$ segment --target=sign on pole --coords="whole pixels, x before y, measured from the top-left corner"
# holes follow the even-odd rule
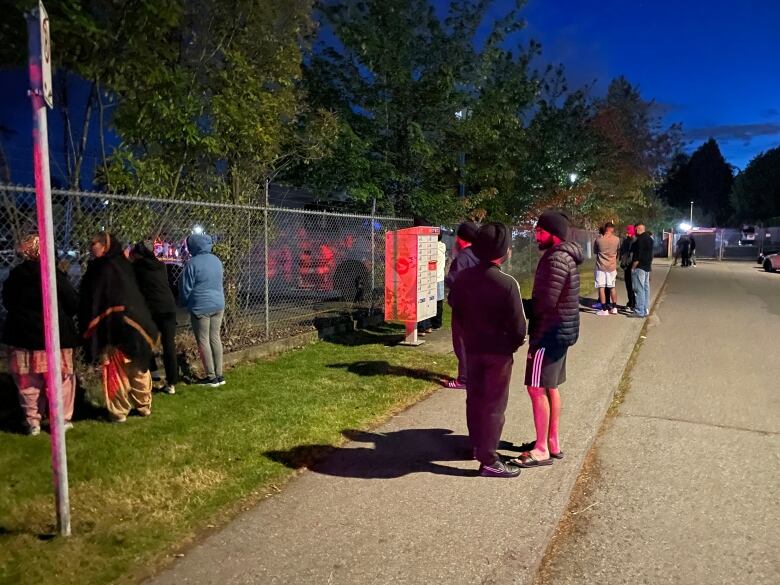
[[[47,364],[46,381],[51,435],[52,457],[58,531],[61,536],[69,536],[71,532],[67,464],[62,393],[62,370],[59,331],[59,317],[55,265],[55,253],[48,148],[47,105],[52,106],[51,77],[51,63],[48,16],[41,2],[37,8],[27,15],[29,58],[30,95],[33,112],[33,160],[36,191],[36,208],[40,241],[40,263],[43,318]]]

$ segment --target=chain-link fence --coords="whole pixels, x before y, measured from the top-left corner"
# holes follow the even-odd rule
[[[109,194],[52,190],[57,253],[60,265],[77,285],[88,261],[88,244],[96,233],[107,229],[125,243],[151,238],[158,258],[167,265],[171,289],[177,294],[179,276],[189,255],[186,245],[187,235],[201,231],[211,235],[215,243],[214,252],[224,263],[226,306],[224,335],[227,346],[232,348],[290,334],[310,328],[318,319],[346,312],[353,314],[383,311],[385,232],[411,226],[411,221],[405,219],[242,205],[170,200]],[[35,191],[29,187],[0,185],[0,284],[16,261],[15,244],[21,236],[36,229]],[[189,322],[183,310],[178,318],[181,326]]]

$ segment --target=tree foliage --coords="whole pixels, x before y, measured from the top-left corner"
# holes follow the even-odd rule
[[[767,223],[773,223],[780,220],[780,147],[766,151],[754,158],[742,172],[738,174],[734,181],[733,189],[731,193],[731,202],[734,208],[738,219],[744,221],[761,221]]]

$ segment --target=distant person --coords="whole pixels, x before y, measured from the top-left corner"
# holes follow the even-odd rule
[[[681,263],[682,267],[690,267],[690,244],[691,240],[690,235],[686,234],[681,237],[678,243],[680,250]]]
[[[564,213],[546,209],[539,218],[535,233],[538,246],[544,253],[539,261],[535,275],[531,303],[529,346],[525,376],[525,380],[532,406],[536,436],[533,448],[512,461],[520,467],[526,468],[551,465],[554,460],[564,457],[560,448],[559,424],[561,405],[559,386],[566,381],[566,360],[569,347],[578,341],[580,324],[579,307],[580,279],[578,266],[583,262],[583,251],[576,242],[567,241],[570,221]]]
[[[624,279],[627,295],[627,301],[626,308],[630,311],[634,311],[636,304],[636,299],[632,284],[632,270],[631,266],[632,258],[632,254],[631,250],[636,234],[634,225],[628,225],[626,228],[626,235],[621,243],[620,252],[620,266],[623,271]]]
[[[149,366],[159,335],[137,283],[133,267],[124,255],[122,244],[111,233],[103,232],[93,238],[91,244],[92,259],[81,282],[79,309],[79,322],[84,340],[87,358],[100,364],[103,370],[103,387],[110,420],[123,423],[132,409],[142,416],[150,416],[152,404],[152,383]]]
[[[442,240],[444,234],[440,231],[437,244],[437,314],[430,320],[431,326],[434,330],[440,329],[443,324],[443,313],[445,294],[445,271],[447,259],[447,250],[446,245]]]
[[[170,287],[166,265],[158,260],[154,254],[152,241],[138,242],[131,250],[129,259],[133,265],[137,281],[151,313],[152,318],[161,334],[162,351],[165,374],[165,385],[161,388],[165,394],[175,394],[175,387],[178,382],[178,367],[175,338],[176,332],[176,304],[173,293]],[[150,363],[150,369],[154,376],[158,369],[156,360],[153,356]]]
[[[460,274],[467,269],[480,264],[473,252],[472,245],[478,232],[478,227],[474,222],[468,221],[461,224],[457,229],[452,261],[445,279],[446,286],[451,290]],[[467,384],[467,364],[464,333],[462,324],[453,313],[451,322],[453,347],[458,363],[458,372],[456,378],[447,382],[446,387],[454,389],[465,389]]]
[[[217,387],[226,384],[223,374],[223,348],[221,340],[221,328],[224,314],[225,304],[223,281],[223,266],[219,258],[212,253],[213,243],[211,236],[204,234],[192,234],[187,239],[187,247],[192,257],[186,264],[180,278],[180,303],[188,309],[194,334],[205,373],[205,377],[197,383],[211,387]]]
[[[637,223],[636,228],[637,237],[632,246],[632,285],[636,295],[636,308],[628,317],[643,318],[649,316],[650,288],[650,274],[652,269],[653,251],[654,244],[651,235],[647,233],[644,223]]]
[[[602,308],[596,313],[601,316],[618,313],[617,302],[617,292],[615,288],[617,273],[617,259],[620,246],[620,240],[614,233],[614,223],[608,222],[604,227],[605,233],[597,238],[593,249],[596,255],[595,282]]]
[[[8,313],[4,324],[2,340],[8,347],[9,371],[18,389],[20,404],[25,417],[26,432],[32,436],[40,435],[42,418],[47,417],[49,402],[49,389],[46,382],[46,374],[48,370],[45,342],[40,264],[40,241],[38,235],[28,235],[19,242],[17,250],[23,261],[11,270],[3,285],[2,294],[3,305]],[[73,320],[78,308],[78,295],[64,272],[57,270],[56,274],[62,377],[62,403],[66,430],[72,428],[75,392],[75,377],[73,363],[73,348],[79,346],[78,334]]]
[[[511,232],[504,224],[488,223],[480,228],[473,247],[480,264],[462,271],[454,282],[449,297],[454,317],[461,325],[464,335],[469,376],[467,390],[467,423],[475,457],[480,462],[479,475],[486,477],[516,477],[520,472],[519,468],[501,460],[497,452],[504,424],[513,364],[513,355],[524,342],[526,333],[526,322],[519,285],[515,279],[501,271],[500,266],[507,258],[511,242]]]
[[[690,262],[691,266],[696,267],[696,259],[695,255],[696,247],[696,241],[694,236],[690,234],[689,250],[689,254]]]

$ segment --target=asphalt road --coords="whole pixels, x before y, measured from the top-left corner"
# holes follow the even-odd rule
[[[751,263],[701,263],[695,268],[671,270],[666,290],[652,319],[631,376],[631,386],[616,416],[596,443],[591,475],[568,518],[574,519],[550,550],[540,580],[544,584],[575,583],[580,584],[677,583],[689,585],[780,584],[780,341],[780,274],[767,274]]]

